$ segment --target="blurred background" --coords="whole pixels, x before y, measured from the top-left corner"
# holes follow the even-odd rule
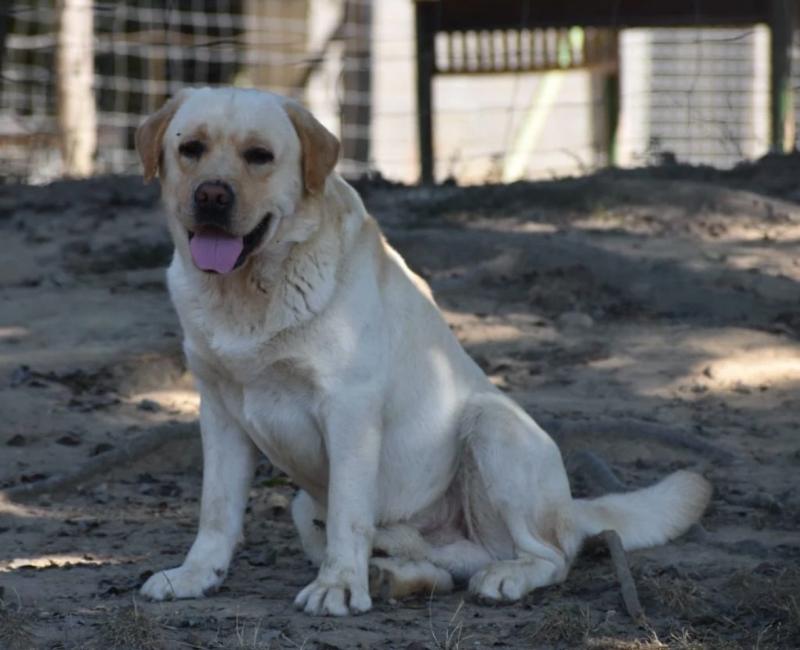
[[[182,86],[229,84],[270,89],[300,98],[343,142],[342,173],[351,178],[369,174],[403,182],[452,180],[467,184],[580,174],[611,164],[630,166],[674,161],[729,167],[772,151],[793,151],[797,140],[793,103],[798,74],[792,72],[794,0],[684,0],[640,2],[625,0],[534,2],[530,0],[176,0],[170,1],[4,0],[0,25],[0,178],[42,183],[64,176],[138,172],[132,134],[142,119]]]

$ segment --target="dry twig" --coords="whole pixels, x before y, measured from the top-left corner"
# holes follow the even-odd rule
[[[608,547],[621,589],[622,598],[628,613],[634,621],[640,621],[644,616],[644,612],[639,599],[637,590],[621,540],[617,532],[613,530],[605,530],[599,536]]]

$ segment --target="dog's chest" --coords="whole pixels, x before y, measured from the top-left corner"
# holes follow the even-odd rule
[[[316,404],[317,398],[310,375],[291,362],[281,361],[263,367],[256,377],[250,377],[244,382],[232,377],[227,386],[222,388],[227,406],[256,445],[270,460],[274,465],[288,474],[302,487],[314,493],[324,489],[327,479],[327,459],[323,439],[316,415]]]
[[[327,479],[327,458],[316,416],[316,407],[319,397],[315,385],[315,374],[301,341],[293,335],[270,336],[265,327],[249,329],[245,318],[234,327],[214,311],[183,309],[182,316],[186,338],[186,351],[190,367],[196,374],[207,377],[221,397],[228,412],[272,463],[288,474],[304,488],[316,492],[315,485],[305,485]]]

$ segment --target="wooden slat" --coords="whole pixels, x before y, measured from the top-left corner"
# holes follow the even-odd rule
[[[591,28],[586,30],[583,49],[579,50],[571,42],[569,29],[558,29],[525,31],[526,38],[523,43],[521,30],[501,33],[484,31],[467,33],[457,32],[448,33],[445,38],[437,38],[436,66],[433,72],[438,75],[457,74],[492,74],[512,72],[539,72],[563,69],[613,69],[617,63],[616,39],[609,37],[609,30]],[[563,48],[567,48],[569,55],[568,62],[564,66],[561,54]],[[462,43],[459,48],[454,43]]]
[[[770,1],[766,0],[560,0],[553,2],[534,0],[441,0],[421,2],[417,5],[431,5],[437,31],[461,31],[469,29],[512,29],[542,27],[594,26],[599,27],[732,26],[768,22]]]
[[[596,72],[608,72],[616,70],[618,66],[614,60],[603,61],[585,65],[563,66],[556,64],[550,66],[544,65],[534,68],[516,68],[507,70],[489,69],[482,70],[468,69],[460,68],[462,69],[444,70],[436,71],[436,76],[464,75],[477,76],[493,75],[511,73],[539,73],[553,71],[582,70]]]
[[[446,34],[446,52],[445,59],[447,63],[447,68],[451,69],[455,68],[455,61],[453,47],[453,43],[455,36],[454,34]]]

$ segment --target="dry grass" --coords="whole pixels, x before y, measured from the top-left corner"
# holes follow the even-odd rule
[[[663,575],[643,578],[643,587],[648,595],[662,605],[669,609],[672,614],[684,617],[694,618],[706,614],[709,607],[707,594],[697,582],[687,579]]]
[[[730,641],[711,635],[701,635],[690,629],[683,629],[671,634],[667,640],[661,640],[656,632],[651,630],[647,637],[634,639],[624,639],[608,637],[589,638],[584,646],[593,650],[738,650],[740,646]]]
[[[764,625],[755,639],[755,647],[760,649],[789,647],[800,639],[800,567],[784,567],[767,574],[748,571],[737,572],[726,583],[725,587],[736,600],[736,618],[754,616],[764,621]]]
[[[684,629],[677,633],[673,633],[669,639],[668,646],[671,650],[737,650],[741,647],[736,643],[729,639],[723,639],[715,634],[711,633],[700,633],[691,629]]]
[[[250,628],[246,621],[241,620],[237,617],[234,630],[234,637],[223,646],[227,650],[272,650],[276,648],[291,648],[299,650],[305,650],[307,639],[300,643],[293,641],[281,632],[269,634],[270,630],[263,628],[262,619],[257,620]]]
[[[133,605],[109,611],[100,616],[99,633],[90,646],[92,650],[165,650],[166,646],[164,642],[161,626],[154,620],[148,617],[139,609],[134,601]]]
[[[5,650],[32,650],[36,647],[34,635],[32,629],[32,617],[22,609],[21,604],[12,605],[0,599],[0,649]]]
[[[544,608],[542,621],[533,629],[530,640],[538,644],[544,643],[551,644],[565,644],[569,647],[577,647],[586,644],[590,634],[596,627],[593,621],[591,610],[587,607],[571,603],[561,603]]]
[[[590,638],[586,640],[585,647],[594,650],[669,650],[669,646],[663,643],[655,635],[647,639],[635,639],[631,640],[608,637],[602,637]]]
[[[261,621],[256,622],[251,630],[247,627],[246,623],[242,622],[237,618],[232,642],[226,645],[227,648],[242,650],[268,650],[271,644],[267,643],[265,644],[259,643],[259,636],[261,629]]]
[[[460,601],[456,609],[450,618],[444,630],[437,634],[433,623],[432,602],[433,592],[429,599],[429,618],[430,632],[437,650],[459,650],[467,639],[464,635],[464,627],[463,612],[464,600]]]

